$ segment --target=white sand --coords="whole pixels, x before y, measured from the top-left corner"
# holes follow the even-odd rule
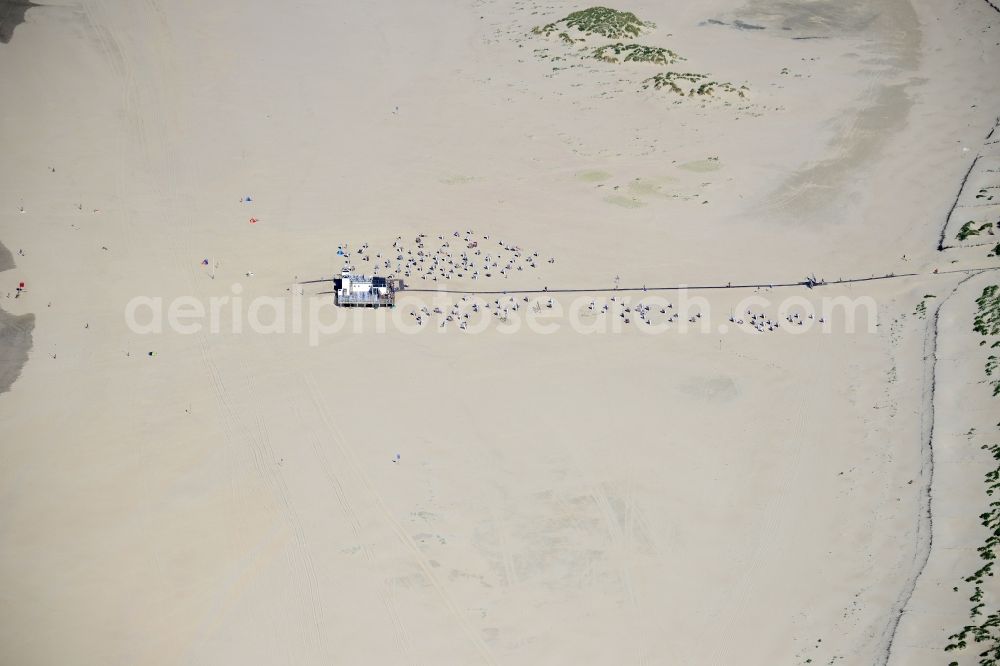
[[[969,426],[988,433],[998,418],[984,386],[969,318],[987,275],[970,281],[942,308],[939,341],[948,400],[933,406],[942,439],[933,549],[911,600],[907,592],[927,551],[920,518],[927,477],[925,319],[913,313],[925,293],[945,297],[965,275],[930,272],[994,265],[981,247],[934,249],[960,182],[1000,111],[1000,16],[985,2],[808,3],[809,11],[775,1],[621,5],[659,26],[640,42],[666,45],[689,59],[676,68],[750,86],[749,102],[700,102],[638,88],[653,66],[592,64],[553,72],[573,50],[527,31],[585,5],[518,3],[302,3],[281,13],[258,2],[175,3],[86,0],[81,7],[35,7],[0,51],[0,240],[16,255],[0,297],[25,280],[26,295],[0,301],[5,312],[36,315],[31,357],[0,406],[0,662],[15,664],[400,664],[715,664],[884,663],[902,602],[906,609],[892,645],[892,664],[946,664],[945,639],[967,621],[968,608],[951,590],[977,563],[945,551],[981,543],[983,453],[965,454]],[[604,285],[762,283],[914,272],[920,277],[848,286],[765,291],[765,297],[872,296],[881,322],[875,334],[697,333],[581,335],[564,326],[554,335],[445,332],[338,333],[311,347],[305,335],[212,334],[140,336],[125,327],[124,306],[134,295],[209,299],[242,284],[242,297],[287,296],[294,283],[339,271],[338,243],[391,249],[393,239],[471,229],[558,259],[488,285],[501,289]],[[750,290],[705,292],[717,326]],[[766,28],[739,30],[734,19]]]

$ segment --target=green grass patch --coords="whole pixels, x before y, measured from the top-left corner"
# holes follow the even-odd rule
[[[669,48],[622,42],[638,38],[645,30],[655,28],[655,24],[641,19],[633,13],[600,6],[596,6],[570,13],[562,19],[532,28],[531,33],[546,37],[556,35],[567,45],[572,46],[578,42],[587,41],[588,37],[596,35],[616,42],[577,50],[577,55],[612,63],[646,63],[662,67],[667,67],[687,59]],[[730,82],[710,80],[708,75],[691,72],[664,71],[642,81],[642,88],[665,89],[683,97],[702,97],[731,96],[746,98],[750,89],[744,85],[738,86]],[[548,58],[544,51],[536,49],[535,54],[541,58]],[[584,33],[579,37],[573,37],[579,33]]]
[[[976,301],[978,308],[974,321],[973,330],[984,336],[1000,335],[1000,292],[1000,285],[990,285],[985,287],[982,294]]]
[[[629,39],[637,37],[644,29],[656,27],[653,23],[641,20],[634,13],[598,6],[574,12],[555,22],[533,28],[532,33],[547,36],[559,29],[560,24],[570,28],[574,28],[588,35],[596,34],[613,39]]]
[[[591,170],[577,173],[576,176],[579,180],[586,182],[601,182],[607,180],[611,177],[611,174],[607,172],[598,170]]]
[[[945,647],[945,651],[962,650],[974,643],[980,666],[997,666],[1000,662],[1000,610],[988,609],[984,618],[984,608],[988,605],[984,599],[984,581],[994,575],[993,567],[997,559],[997,549],[1000,544],[1000,501],[989,502],[989,510],[979,515],[981,525],[988,530],[983,545],[976,549],[982,564],[975,572],[963,579],[965,583],[973,584],[973,592],[970,598],[970,623],[948,637],[949,642]],[[1000,285],[988,285],[976,301],[978,307],[973,326],[974,331],[984,336],[1000,336]],[[990,452],[998,466],[985,475],[986,495],[991,498],[1000,490],[1000,444],[985,445],[981,448]],[[1000,357],[991,354],[987,359],[985,373],[993,390],[993,397],[1000,396],[1000,379],[992,379],[1000,368]],[[998,346],[996,341],[991,348]]]
[[[745,86],[737,87],[733,84],[728,82],[706,81],[709,75],[691,72],[676,72],[670,71],[657,74],[643,81],[642,85],[643,89],[652,88],[657,90],[666,89],[681,96],[713,96],[719,93],[735,94],[743,99],[749,92],[749,88]]]
[[[981,525],[987,529],[989,534],[981,547],[976,548],[980,558],[984,562],[983,566],[963,580],[974,585],[974,590],[968,601],[972,604],[970,611],[970,619],[973,623],[965,625],[962,630],[948,637],[950,642],[945,646],[945,651],[960,650],[969,647],[970,640],[977,645],[980,666],[996,666],[1000,661],[1000,610],[991,611],[980,621],[976,621],[983,613],[984,580],[993,576],[993,567],[997,556],[996,549],[1000,542],[1000,502],[994,501],[989,503],[990,510],[979,515]],[[1000,465],[985,475],[987,497],[992,497],[1000,488]],[[1000,443],[991,446],[983,445],[982,449],[990,451],[995,462],[1000,463]]]
[[[693,172],[702,173],[716,171],[720,169],[722,165],[717,157],[709,157],[708,159],[702,160],[691,161],[678,165],[678,168]]]
[[[636,195],[641,196],[666,196],[662,189],[658,183],[646,179],[637,178],[628,184],[629,190]]]
[[[685,88],[691,88],[683,84],[689,83],[696,84],[708,76],[704,74],[694,73],[663,72],[655,75],[643,81],[642,87],[645,89],[651,87],[658,90],[665,88],[680,95],[685,95]]]
[[[597,59],[612,63],[625,62],[642,62],[666,66],[685,59],[670,49],[636,44],[624,44],[620,42],[599,47],[593,50],[593,57]]]
[[[976,227],[974,221],[967,221],[960,229],[956,237],[958,241],[963,241],[972,236],[979,235],[984,232],[991,232],[994,224],[990,222],[984,223]]]
[[[614,205],[626,208],[639,208],[645,206],[645,202],[635,198],[622,195],[613,195],[605,197],[604,201]]]
[[[568,27],[573,27],[587,34],[598,34],[608,38],[630,38],[638,36],[643,29],[655,27],[652,23],[640,20],[635,14],[599,6],[571,13],[563,20]]]

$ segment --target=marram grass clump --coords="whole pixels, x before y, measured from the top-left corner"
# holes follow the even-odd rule
[[[982,224],[977,227],[975,221],[967,221],[960,229],[956,236],[957,240],[961,242],[972,236],[980,235],[985,232],[986,233],[992,234],[993,224],[994,223],[988,222]]]
[[[993,336],[1000,335],[1000,285],[990,285],[985,287],[981,295],[976,301],[978,308],[973,324],[973,331],[983,336]]]
[[[643,29],[655,27],[653,23],[641,21],[635,14],[603,7],[593,7],[569,14],[565,20],[567,26],[576,28],[582,32],[601,35],[608,38],[637,37]]]
[[[949,636],[949,642],[945,647],[945,651],[962,650],[974,644],[978,654],[980,666],[996,666],[1000,661],[1000,611],[988,608],[985,618],[980,621],[987,603],[983,600],[985,579],[993,576],[993,566],[997,557],[996,548],[1000,540],[1000,502],[994,500],[989,503],[989,511],[980,514],[980,524],[988,530],[983,546],[976,548],[983,565],[975,572],[964,578],[964,582],[974,584],[974,592],[969,598],[971,623],[966,625],[959,631]],[[985,475],[988,496],[992,497],[1000,487],[1000,466]],[[984,444],[982,448],[991,452],[994,460],[1000,464],[1000,445],[996,444],[989,446]]]
[[[997,666],[1000,662],[1000,612],[984,598],[984,587],[989,584],[985,580],[994,576],[993,569],[998,557],[997,551],[1000,546],[1000,500],[994,499],[1000,488],[1000,444],[983,445],[982,449],[989,451],[998,466],[985,474],[986,494],[990,500],[987,511],[979,515],[981,525],[987,530],[984,542],[977,550],[982,566],[962,580],[973,585],[973,593],[968,599],[971,605],[969,612],[970,622],[959,631],[949,636],[945,651],[961,650],[972,648],[977,652],[979,666]],[[987,285],[976,302],[978,309],[973,322],[973,331],[987,338],[980,343],[985,344],[1000,334],[1000,285]],[[989,355],[984,372],[992,387],[994,397],[1000,396],[1000,380],[991,378],[1000,366],[1000,360],[994,355]],[[1000,345],[1000,341],[993,341],[991,348]],[[953,590],[959,592],[957,585]],[[957,664],[954,660],[949,666]]]
[[[712,96],[719,92],[734,94],[742,98],[749,94],[749,89],[746,85],[737,87],[733,84],[728,82],[706,81],[707,75],[698,73],[688,72],[681,73],[669,71],[657,74],[643,81],[642,88],[646,89],[652,87],[657,90],[665,88],[681,96]]]
[[[656,27],[653,23],[642,21],[633,13],[598,6],[574,12],[564,18],[549,24],[533,28],[532,33],[537,34],[548,35],[557,30],[559,25],[563,24],[568,28],[574,28],[588,35],[596,34],[613,39],[629,39],[637,37],[643,29]]]
[[[589,36],[597,35],[612,40],[630,40],[636,38],[646,29],[656,28],[653,23],[642,20],[632,13],[599,6],[569,13],[565,18],[531,29],[533,34],[548,37],[555,34],[568,46],[587,41]],[[746,85],[738,86],[729,82],[709,80],[709,75],[691,72],[663,71],[642,81],[642,88],[666,89],[682,97],[705,98],[732,96],[743,98],[748,97],[749,89]],[[615,42],[576,50],[577,55],[615,64],[632,62],[667,67],[687,59],[668,48],[616,41]],[[543,59],[548,55],[538,55]],[[576,37],[580,32],[583,36]]]
[[[686,59],[670,49],[636,44],[624,44],[620,42],[599,47],[593,50],[593,57],[611,63],[617,63],[621,61],[630,62],[643,62],[666,66]]]

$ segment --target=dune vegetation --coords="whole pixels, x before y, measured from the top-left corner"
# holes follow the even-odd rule
[[[570,13],[564,18],[549,24],[533,28],[532,33],[548,35],[562,27],[573,28],[588,35],[599,35],[612,39],[633,38],[638,36],[644,29],[654,28],[655,24],[640,20],[634,13],[598,6]]]
[[[655,29],[655,24],[641,19],[632,12],[624,11],[599,6],[573,12],[559,20],[543,25],[534,27],[531,31],[534,35],[546,37],[556,34],[565,45],[572,46],[594,35],[620,40],[634,39],[647,30]],[[720,94],[733,95],[744,99],[750,91],[746,85],[738,86],[732,83],[709,80],[709,74],[665,71],[643,80],[641,84],[642,89],[666,90],[685,97],[712,97]],[[576,54],[613,64],[642,63],[665,67],[687,59],[671,49],[664,47],[618,41],[590,48],[580,48]],[[572,29],[584,35],[579,37],[573,37]]]
[[[609,63],[628,62],[645,62],[658,65],[669,65],[686,59],[669,49],[662,47],[657,47],[634,44],[624,44],[620,42],[602,46],[595,49],[592,56]]]
[[[642,87],[646,89],[651,87],[658,90],[663,88],[682,96],[713,96],[717,91],[735,94],[744,98],[750,89],[746,86],[738,87],[729,82],[705,81],[708,77],[704,74],[689,72],[682,73],[670,71],[659,73],[643,81]]]
[[[970,640],[978,646],[979,666],[997,666],[1000,662],[1000,610],[988,609],[988,614],[981,620],[986,604],[984,600],[984,580],[994,576],[993,566],[997,558],[997,548],[1000,544],[1000,500],[994,499],[989,503],[989,510],[979,515],[981,525],[988,530],[984,544],[976,549],[984,565],[962,580],[974,586],[970,600],[970,624],[965,625],[962,630],[950,636],[946,651],[959,650],[968,647]],[[973,331],[984,337],[980,344],[995,348],[1000,347],[1000,329],[1000,285],[988,285],[976,301],[978,309],[973,322]],[[985,475],[987,497],[993,498],[1000,490],[1000,444],[985,445],[981,448],[990,452],[997,466]],[[1000,359],[994,353],[987,358],[985,369],[987,381],[992,387],[993,396],[1000,396],[1000,379],[992,377],[1000,366]],[[950,666],[954,666],[959,662],[951,662]]]
[[[963,241],[972,236],[980,235],[982,233],[992,233],[993,223],[988,222],[978,225],[977,227],[975,221],[968,221],[961,227],[956,236],[958,241]]]

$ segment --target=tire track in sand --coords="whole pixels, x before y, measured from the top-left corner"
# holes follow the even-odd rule
[[[459,628],[479,654],[485,664],[496,665],[494,657],[486,644],[478,635],[466,616],[436,575],[422,552],[404,528],[392,514],[358,462],[345,438],[327,411],[320,392],[313,378],[308,372],[304,372],[303,376],[309,397],[325,429],[337,446],[348,467],[363,488],[373,500],[391,530],[411,554],[426,578],[448,611],[452,614]]]
[[[178,123],[175,107],[164,107],[175,97],[155,92],[171,85],[173,90],[180,90],[171,52],[173,42],[165,18],[157,5],[149,1],[134,6],[142,15],[136,18],[157,30],[156,39],[142,41],[139,45],[150,59],[144,79],[155,78],[158,82],[151,95],[145,95],[137,84],[136,64],[127,47],[118,39],[103,2],[97,0],[84,8],[84,15],[113,72],[122,84],[122,103],[130,126],[132,142],[122,146],[122,166],[128,163],[124,157],[129,149],[150,180],[153,191],[161,205],[145,213],[164,229],[175,227],[167,234],[165,245],[188,286],[188,293],[197,293],[192,274],[183,268],[194,255],[189,241],[190,217],[187,210],[178,213],[180,170],[176,152],[165,137]],[[222,426],[231,451],[247,451],[255,472],[276,499],[289,528],[295,547],[288,550],[287,559],[303,609],[308,609],[310,638],[322,651],[325,647],[322,627],[324,612],[318,593],[318,578],[299,515],[290,499],[287,485],[277,469],[266,423],[260,415],[259,402],[254,416],[243,420],[233,401],[203,331],[196,334],[211,386],[222,409]],[[239,507],[246,495],[240,491],[235,472],[238,458],[230,458],[230,492],[233,506]],[[253,399],[252,375],[243,363],[245,376],[252,378],[247,392]],[[272,626],[281,619],[272,610],[270,621]],[[152,41],[156,52],[151,55],[146,45]],[[119,180],[119,196],[123,195],[124,185]],[[163,113],[171,113],[170,123],[166,122]],[[244,516],[247,512],[236,510],[236,516]],[[242,518],[244,531],[250,526]]]

